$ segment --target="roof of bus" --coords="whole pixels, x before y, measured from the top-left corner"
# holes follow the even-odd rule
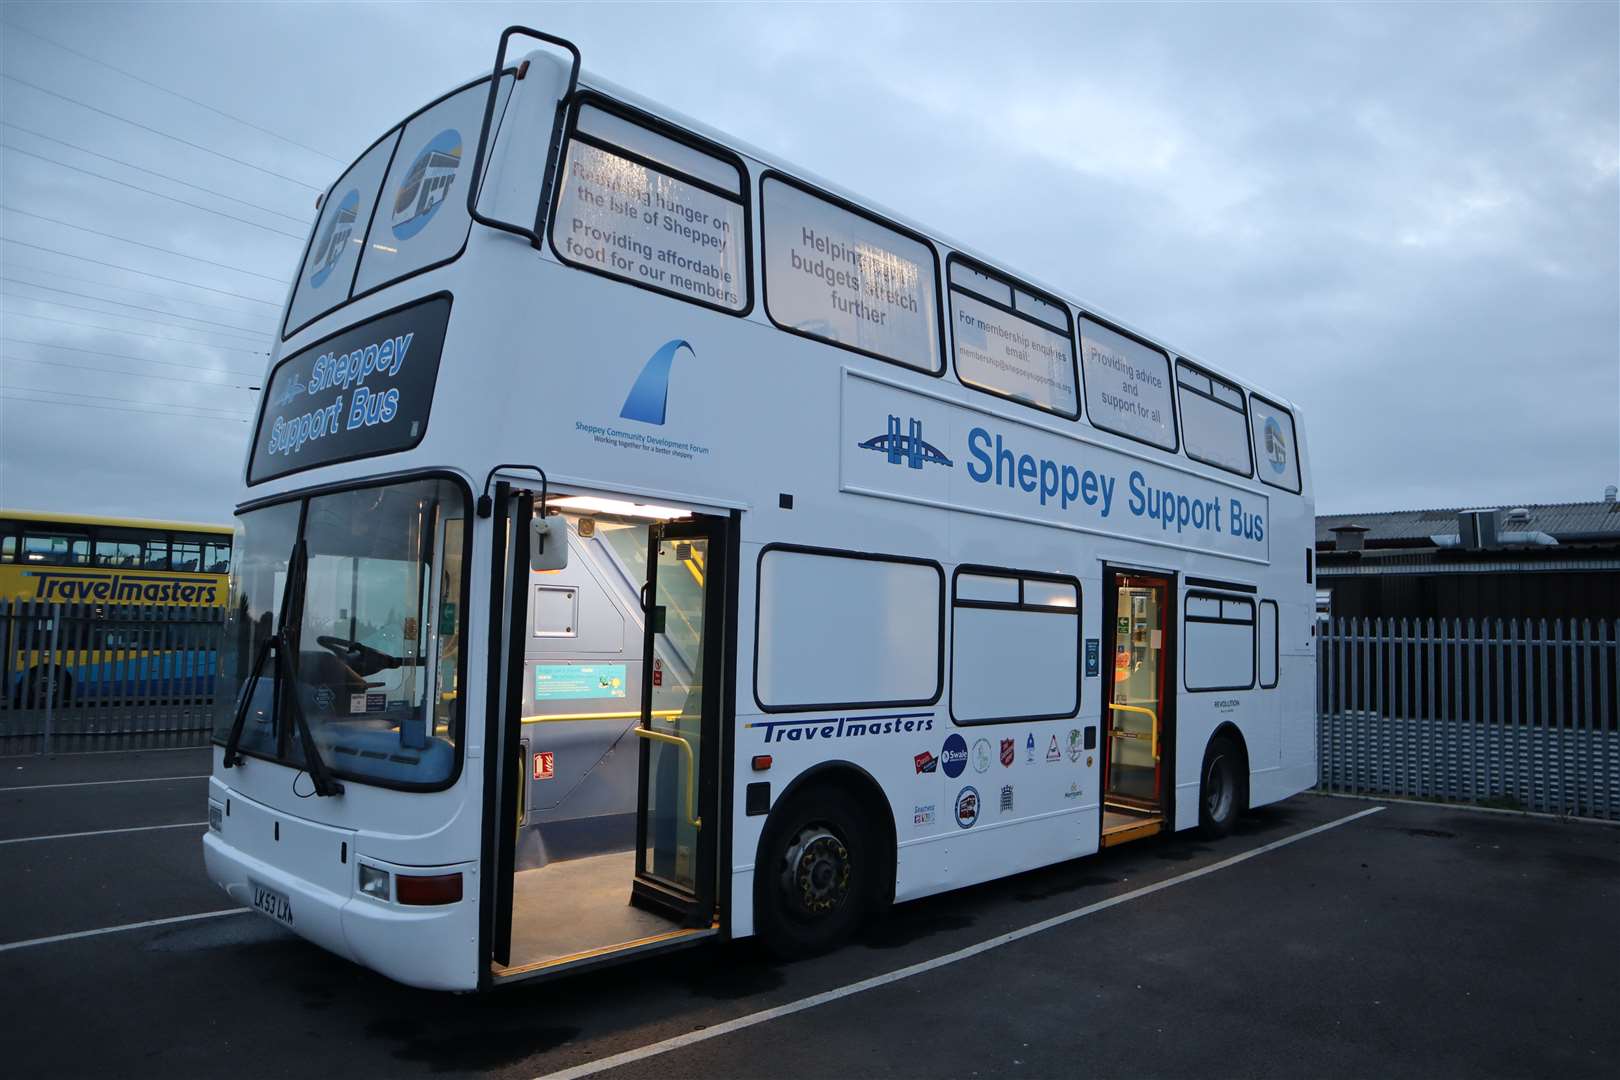
[[[846,187],[823,177],[627,88],[581,70],[580,86],[633,106],[774,169],[779,170],[933,240],[940,245],[982,263],[1024,284],[1062,299],[1083,312],[1097,316],[1166,349],[1174,357],[1180,357],[1291,410],[1299,422],[1299,408],[1289,397],[1277,394],[1177,346],[1098,306],[1080,302],[1070,292],[1018,271],[999,260]],[[531,60],[551,59],[553,54],[538,50],[528,55]]]
[[[71,525],[106,525],[158,530],[230,535],[233,531],[230,525],[211,524],[95,515],[84,515],[17,510],[0,508],[0,520],[14,520],[41,523],[57,523]]]

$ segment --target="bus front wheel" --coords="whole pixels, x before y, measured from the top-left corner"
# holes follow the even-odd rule
[[[1200,832],[1207,838],[1221,838],[1231,833],[1237,818],[1247,801],[1242,751],[1233,740],[1225,736],[1218,736],[1211,740],[1204,759],[1201,777],[1199,811]]]
[[[841,792],[819,787],[792,796],[773,813],[764,833],[755,881],[755,928],[766,947],[782,959],[797,959],[825,953],[845,941],[872,910],[878,893],[879,852],[869,823]]]

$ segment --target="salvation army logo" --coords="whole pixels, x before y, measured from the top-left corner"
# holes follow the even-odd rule
[[[961,735],[953,733],[945,740],[940,757],[941,766],[946,776],[952,778],[960,777],[965,769],[968,758],[968,752],[965,740]]]
[[[313,288],[320,288],[340,261],[354,230],[358,212],[359,194],[357,189],[350,189],[333,209],[318,243],[311,252],[310,261],[311,272],[307,282]]]
[[[1286,471],[1288,458],[1287,445],[1280,426],[1274,417],[1267,417],[1263,427],[1263,435],[1264,449],[1274,473],[1281,475]]]
[[[462,141],[458,130],[446,129],[426,144],[412,163],[401,182],[394,201],[392,224],[393,235],[400,240],[410,239],[423,229],[434,216],[449,194],[461,162]]]

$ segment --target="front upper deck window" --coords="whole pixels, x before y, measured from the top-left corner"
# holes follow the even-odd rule
[[[293,694],[321,757],[334,775],[387,786],[432,787],[445,785],[455,774],[459,739],[460,650],[463,621],[463,560],[467,511],[465,492],[447,480],[424,479],[318,496],[250,511],[239,518],[231,598],[224,635],[223,680],[214,732],[217,741],[228,739],[239,695],[252,674],[261,644],[278,628],[295,642]],[[241,751],[303,768],[304,761],[289,705],[278,718],[272,710],[276,665],[266,663],[255,688],[240,743]],[[302,589],[285,620],[280,607],[293,558],[295,540],[302,538],[306,555]]]
[[[326,193],[282,331],[286,338],[351,300],[406,276],[454,260],[464,248],[471,222],[466,210],[466,186],[488,96],[488,78],[483,78],[428,105],[382,137],[358,159]],[[512,86],[511,75],[504,76],[492,126],[492,142]]]
[[[325,196],[312,243],[304,261],[284,329],[286,336],[348,301],[361,248],[377,199],[382,179],[398,140],[397,130],[383,138],[356,161]]]
[[[357,296],[417,271],[455,258],[466,243],[471,222],[467,210],[467,190],[488,95],[487,81],[481,81],[424,110],[406,124],[382,190],[382,196],[363,251],[354,290]],[[513,79],[503,78],[492,125],[497,133]]]
[[[552,246],[563,261],[663,293],[733,313],[744,313],[751,305],[747,266],[748,226],[741,164],[698,146],[696,138],[677,139],[589,103],[578,108],[559,181],[551,229]]]

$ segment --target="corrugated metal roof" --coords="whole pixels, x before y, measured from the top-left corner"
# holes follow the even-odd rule
[[[1591,539],[1620,540],[1620,503],[1596,501],[1576,503],[1503,505],[1503,529],[1515,531],[1542,531],[1561,541],[1582,537]],[[1457,534],[1457,514],[1462,510],[1480,508],[1461,507],[1457,508],[1325,515],[1316,518],[1317,542],[1330,542],[1334,539],[1332,528],[1344,525],[1358,525],[1366,528],[1365,540],[1369,545],[1384,541],[1425,540],[1433,535]],[[1528,523],[1507,522],[1507,512],[1521,507],[1529,512]]]

